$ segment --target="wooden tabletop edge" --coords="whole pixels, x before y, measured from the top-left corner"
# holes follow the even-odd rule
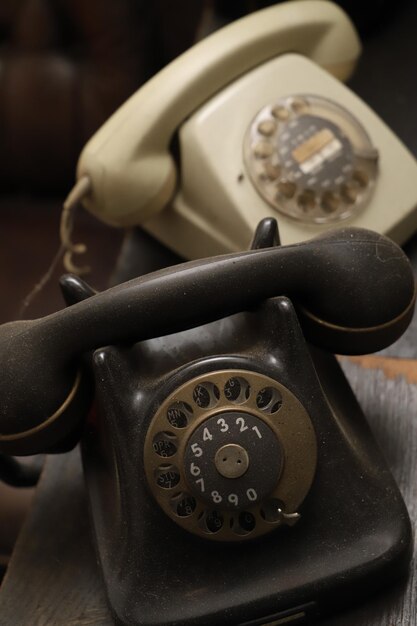
[[[353,363],[367,370],[380,370],[387,379],[395,379],[403,376],[409,384],[417,384],[417,360],[413,359],[390,357],[386,357],[375,355],[360,355],[362,356],[344,357],[339,357],[341,362],[346,361]]]

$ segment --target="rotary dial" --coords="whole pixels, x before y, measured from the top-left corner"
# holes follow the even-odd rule
[[[308,491],[313,479],[316,461],[316,442],[312,423],[304,408],[290,391],[273,379],[250,371],[226,370],[199,377],[189,381],[165,400],[151,421],[145,444],[145,468],[150,489],[159,504],[168,516],[181,526],[193,533],[211,539],[226,541],[249,539],[266,533],[283,524],[294,524],[299,517],[297,510]]]
[[[308,95],[298,95],[282,98],[260,110],[252,122],[246,135],[244,147],[244,158],[247,169],[258,193],[274,208],[289,217],[306,222],[322,224],[348,218],[366,206],[372,194],[377,174],[378,155],[361,123],[341,106],[325,98]]]

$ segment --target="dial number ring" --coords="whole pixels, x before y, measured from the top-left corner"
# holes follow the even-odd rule
[[[191,491],[212,507],[218,507],[224,510],[238,510],[250,508],[266,498],[268,494],[274,490],[280,476],[284,461],[283,448],[276,434],[264,421],[248,412],[236,411],[226,411],[208,418],[195,429],[189,438],[184,457],[184,467],[186,479]]]
[[[346,109],[332,100],[314,95],[303,94],[282,97],[276,103],[265,106],[256,114],[246,133],[243,152],[245,165],[256,191],[275,209],[286,216],[306,223],[325,224],[346,219],[360,212],[369,202],[375,186],[378,170],[378,153],[361,123]]]
[[[221,370],[197,377],[180,387],[163,402],[150,423],[145,443],[145,469],[150,490],[160,506],[177,524],[197,535],[218,541],[240,541],[253,538],[269,532],[281,524],[284,518],[277,513],[276,522],[272,523],[261,514],[262,503],[266,500],[282,503],[283,510],[290,514],[295,513],[308,492],[314,476],[317,454],[315,433],[309,416],[297,398],[285,387],[275,380],[256,372],[241,370]],[[249,460],[260,466],[263,457],[256,459],[256,444],[263,438],[269,441],[270,451],[269,458],[279,458],[271,472],[273,480],[262,490],[262,482],[256,485],[244,480],[250,476],[249,469],[235,478],[226,474],[245,459],[244,452],[233,450],[231,465],[225,472],[223,480],[232,484],[227,493],[215,488],[214,477],[207,493],[206,474],[201,463],[206,447],[210,447],[214,463],[214,451],[229,444],[249,450]],[[152,445],[159,434],[168,430],[174,434],[177,448],[175,454],[169,457],[169,463],[176,467],[180,477],[174,481],[171,489],[156,483],[155,475],[160,476],[161,459]],[[168,419],[167,412],[176,402],[188,406],[186,427],[180,421],[178,429]],[[211,401],[200,407],[194,390],[203,384],[208,389],[216,389]],[[189,498],[195,499],[195,506],[189,515],[177,515],[175,511],[190,511]],[[260,397],[265,398],[265,389],[275,401],[267,403],[258,401]],[[224,455],[219,463],[230,464]],[[185,500],[183,507],[177,503],[181,497]],[[242,391],[229,393],[239,385]],[[239,490],[232,488],[240,482]],[[220,470],[216,477],[222,478]]]

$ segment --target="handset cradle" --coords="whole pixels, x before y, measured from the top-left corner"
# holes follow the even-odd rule
[[[339,353],[361,353],[381,349],[401,335],[411,319],[415,300],[414,280],[408,260],[400,248],[382,235],[358,229],[343,229],[300,244],[257,250],[190,262],[133,280],[92,296],[63,310],[39,320],[8,323],[0,327],[0,355],[3,375],[0,384],[0,397],[9,399],[0,407],[0,448],[12,454],[26,454],[54,449],[60,439],[60,427],[77,424],[84,414],[89,401],[79,371],[80,356],[103,345],[147,340],[152,337],[174,333],[249,309],[265,299],[284,294],[294,300],[308,340]]]

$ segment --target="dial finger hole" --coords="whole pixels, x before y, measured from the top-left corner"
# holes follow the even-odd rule
[[[279,192],[278,196],[281,197],[280,196],[286,199],[290,199],[293,198],[296,192],[297,188],[295,184],[291,181],[286,180],[282,180],[278,185],[278,192]]]
[[[305,99],[297,98],[292,100],[290,106],[293,111],[298,115],[305,112],[308,107],[308,104]]]
[[[212,408],[217,404],[220,397],[220,393],[218,387],[213,383],[208,381],[199,384],[194,388],[193,393],[193,399],[196,404],[199,408]]]
[[[275,133],[276,129],[276,123],[272,120],[264,120],[259,123],[259,124],[257,128],[258,132],[262,135],[269,137]]]
[[[158,486],[164,489],[171,489],[178,485],[180,478],[179,470],[176,466],[168,464],[163,464],[158,467],[155,472],[155,476],[156,482]]]
[[[272,498],[263,503],[260,512],[263,519],[267,522],[272,523],[276,523],[281,521],[284,509],[283,503],[279,499]]]
[[[264,175],[266,179],[270,181],[274,181],[276,180],[280,177],[281,173],[281,167],[279,164],[275,164],[270,162],[266,162],[264,168]]]
[[[358,190],[355,185],[351,183],[348,183],[341,186],[340,192],[343,199],[346,203],[355,203],[358,195]]]
[[[338,210],[340,203],[340,198],[330,191],[328,191],[323,194],[321,202],[321,206],[324,211],[329,214],[334,212]]]
[[[172,433],[168,432],[160,432],[155,435],[153,442],[153,449],[155,453],[164,458],[173,456],[177,451],[177,440],[176,436]]]
[[[235,404],[241,404],[245,402],[249,399],[250,395],[250,386],[247,380],[241,377],[231,377],[226,383],[224,387],[224,394],[227,400]]]
[[[271,387],[265,387],[259,391],[256,397],[256,404],[259,409],[266,413],[271,414],[275,413],[279,410],[282,405],[282,397],[278,389]]]
[[[235,518],[231,518],[231,527],[234,532],[239,535],[247,535],[255,529],[256,525],[256,521],[255,517],[251,512],[247,511],[243,511]]]
[[[288,109],[286,107],[277,105],[271,109],[271,114],[278,120],[282,121],[286,121],[290,117],[290,113]]]
[[[298,205],[302,211],[309,211],[315,208],[316,201],[315,194],[313,190],[309,189],[305,189],[302,193],[300,193],[297,199]]]
[[[188,517],[193,514],[196,508],[196,501],[194,497],[184,492],[182,492],[171,498],[170,504],[175,514],[176,514],[180,517]]]
[[[355,170],[352,175],[352,179],[362,188],[364,188],[368,185],[369,181],[369,177],[368,177],[367,173],[362,170]]]
[[[273,153],[274,150],[272,144],[269,143],[265,141],[261,141],[254,146],[253,151],[254,154],[256,158],[263,159],[270,157]]]
[[[221,513],[215,510],[207,510],[200,515],[199,522],[200,527],[205,531],[209,533],[215,533],[219,532],[222,528],[224,523],[224,519]]]
[[[178,428],[185,428],[188,424],[193,415],[193,411],[190,405],[184,402],[174,402],[167,410],[167,420],[173,427]]]

